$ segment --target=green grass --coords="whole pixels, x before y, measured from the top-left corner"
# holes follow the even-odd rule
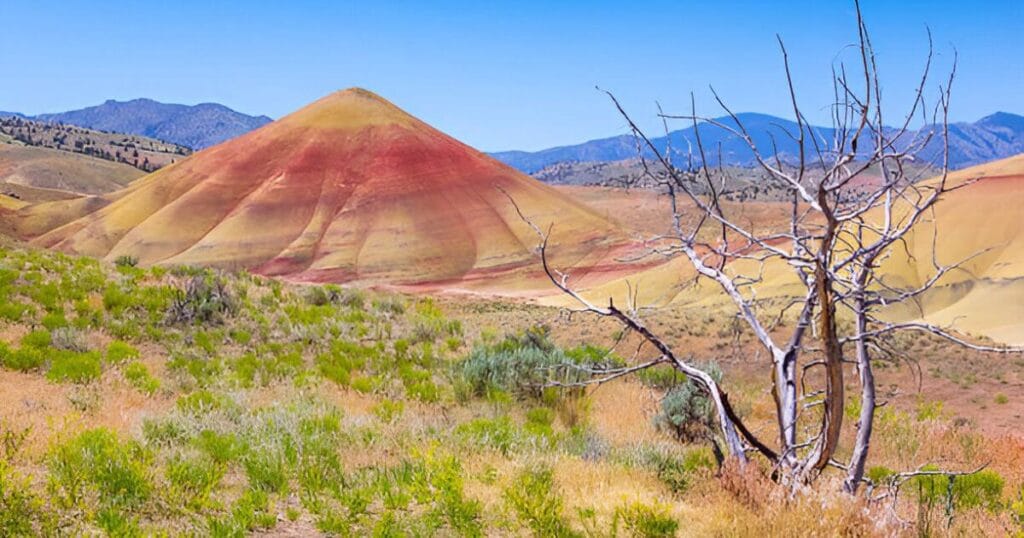
[[[119,267],[51,253],[0,249],[0,322],[25,337],[0,344],[0,366],[68,386],[51,388],[66,394],[74,408],[65,422],[52,421],[31,434],[47,448],[30,456],[6,450],[6,430],[0,426],[0,535],[237,536],[309,529],[342,536],[479,536],[502,535],[573,536],[667,536],[686,531],[663,504],[703,491],[693,485],[715,479],[717,464],[705,438],[693,445],[675,442],[668,435],[623,446],[590,427],[589,398],[580,390],[557,390],[545,384],[583,379],[580,367],[620,366],[624,362],[603,348],[589,345],[562,346],[541,326],[501,336],[451,318],[441,303],[334,286],[296,286],[251,275],[187,267],[144,269],[125,263]],[[586,508],[587,500],[568,502],[557,485],[568,478],[551,465],[560,460],[591,462],[605,470],[647,474],[656,493],[652,498],[616,498],[599,511]],[[888,406],[877,411],[880,453],[916,453],[922,442],[921,431],[945,418],[940,403],[924,402],[910,413]],[[1000,476],[956,479],[956,510],[1004,510]],[[686,379],[670,369],[657,369],[641,380],[656,391],[679,392]],[[109,405],[121,397],[130,405],[124,430],[102,429]],[[682,394],[682,404],[666,407],[666,417],[704,417],[696,394]],[[877,483],[883,480],[904,462],[878,461],[868,474]],[[943,502],[938,484],[934,496],[906,494],[907,502]]]
[[[146,366],[140,362],[136,361],[132,361],[123,366],[123,373],[126,380],[130,385],[141,392],[151,395],[157,391],[161,385],[160,381],[152,376]]]
[[[109,429],[88,430],[65,442],[57,445],[51,450],[47,463],[55,496],[62,505],[69,508],[94,506],[120,508],[138,507],[149,499],[153,489],[151,479],[150,454],[136,442],[122,439]]]
[[[87,383],[98,379],[102,372],[102,358],[98,352],[77,352],[65,350],[55,350],[51,352],[52,362],[47,375],[48,379],[58,382]]]

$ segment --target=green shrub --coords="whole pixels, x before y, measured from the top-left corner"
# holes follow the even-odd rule
[[[386,296],[388,297],[378,298],[373,301],[373,309],[380,313],[392,315],[402,315],[405,311],[405,303],[400,297],[394,296]]]
[[[176,371],[184,371],[194,379],[198,385],[203,386],[208,385],[219,378],[223,370],[223,362],[218,358],[211,358],[184,354],[182,355],[173,355],[167,364],[169,369]]]
[[[1004,480],[997,472],[990,470],[983,470],[976,473],[954,476],[943,474],[917,476],[911,480],[912,489],[916,491],[921,503],[930,505],[945,504],[949,499],[949,481],[953,480],[952,495],[953,505],[958,509],[963,509],[979,507],[994,508],[998,506],[1004,485]],[[935,466],[924,466],[922,471],[937,471]]]
[[[224,407],[228,402],[226,398],[222,396],[214,394],[208,390],[203,389],[178,398],[177,405],[180,410],[190,413],[200,415]]]
[[[218,346],[222,343],[222,334],[218,331],[197,331],[192,335],[194,347],[200,349],[205,352],[208,356],[216,355]]]
[[[247,489],[236,501],[227,515],[219,518],[214,517],[208,518],[208,535],[215,538],[232,538],[244,536],[256,529],[268,529],[274,527],[277,522],[277,515],[268,511],[269,505],[269,499],[266,493],[259,490]]]
[[[115,266],[120,267],[136,267],[139,262],[139,258],[129,255],[122,255],[115,258],[114,262]]]
[[[47,464],[50,472],[51,486],[61,503],[66,507],[95,502],[102,506],[127,507],[136,507],[148,499],[152,489],[149,473],[150,456],[141,446],[132,441],[121,441],[114,432],[101,428],[85,431],[65,443],[55,446],[48,455]]]
[[[694,478],[715,468],[716,462],[714,455],[709,448],[697,448],[688,450],[681,455],[674,451],[650,447],[642,447],[639,456],[639,464],[654,471],[657,477],[675,493],[683,493],[688,489]]]
[[[928,401],[919,398],[916,407],[916,420],[921,421],[934,420],[942,418],[944,405],[942,401]]]
[[[459,425],[455,430],[457,434],[476,445],[495,449],[506,455],[517,449],[522,441],[519,429],[506,414],[493,419],[478,418]]]
[[[272,449],[251,450],[243,459],[243,466],[251,488],[255,490],[270,493],[283,493],[288,485],[288,464],[283,455]]]
[[[436,342],[440,337],[457,336],[462,336],[462,326],[460,320],[449,320],[430,297],[417,302],[413,319],[412,342]]]
[[[53,356],[49,371],[47,373],[47,378],[53,381],[62,382],[85,383],[98,379],[102,372],[101,357],[98,352],[77,352],[64,350],[53,351]]]
[[[436,402],[440,400],[440,390],[438,386],[430,380],[421,380],[406,384],[406,392],[408,397],[419,401],[431,403]]]
[[[527,421],[525,427],[527,431],[535,435],[551,437],[554,435],[553,426],[555,416],[554,411],[546,407],[538,407],[529,410],[526,414]]]
[[[1024,532],[1024,487],[1022,487],[1015,500],[1010,503],[1009,510],[1010,515],[1013,522],[1018,528],[1019,532]]]
[[[402,416],[404,409],[404,403],[401,401],[389,400],[385,400],[373,406],[372,411],[383,423],[392,423]]]
[[[48,282],[28,287],[26,295],[49,312],[60,312],[62,300],[61,291],[57,284],[53,282]]]
[[[600,367],[613,365],[615,358],[601,356],[607,363],[593,363],[594,355],[584,352],[567,353],[557,348],[549,339],[547,327],[539,327],[514,335],[507,336],[503,341],[489,345],[477,345],[458,365],[458,373],[474,395],[481,396],[495,389],[511,393],[519,397],[541,398],[548,383],[556,380],[565,383],[577,382],[586,379],[589,375],[578,366]]]
[[[115,283],[110,283],[105,289],[103,295],[103,304],[105,310],[113,314],[118,315],[126,309],[130,303],[129,295],[124,291]]]
[[[166,321],[171,324],[198,324],[219,323],[227,316],[234,314],[238,307],[235,297],[229,290],[225,281],[210,274],[196,275],[187,283],[185,289],[176,291],[175,296],[166,314]]]
[[[108,362],[115,364],[128,360],[137,359],[141,356],[138,349],[131,345],[119,340],[114,340],[107,346],[106,357]]]
[[[36,330],[27,334],[21,339],[21,343],[23,346],[43,349],[50,347],[52,340],[50,332],[45,330]]]
[[[708,439],[717,424],[714,406],[701,388],[693,381],[686,381],[670,389],[661,400],[660,409],[653,419],[656,427],[662,430],[669,431],[682,442],[693,442]],[[714,363],[710,363],[703,368],[715,381],[720,381],[722,377],[721,369]]]
[[[570,526],[563,512],[564,501],[559,493],[555,490],[551,469],[538,469],[522,472],[504,492],[505,501],[523,523],[537,536],[554,537],[558,538],[579,536]]]
[[[13,351],[7,349],[5,345],[0,356],[5,367],[11,369],[26,372],[39,369],[44,363],[46,359],[44,351],[40,348],[29,346],[25,346]]]
[[[236,343],[240,345],[246,345],[250,343],[252,339],[252,334],[248,331],[241,329],[232,329],[229,333],[229,337]]]
[[[42,510],[42,503],[31,490],[31,485],[28,479],[17,475],[6,462],[0,460],[0,536],[25,537],[38,535],[33,523],[40,518]]]
[[[177,495],[183,497],[186,504],[195,507],[202,505],[218,485],[226,470],[224,466],[205,456],[197,457],[186,457],[178,456],[167,463],[166,476]]]
[[[618,508],[615,514],[616,520],[622,522],[624,528],[633,536],[645,538],[651,538],[674,537],[679,527],[679,523],[671,516],[667,507],[663,505],[650,506],[642,503],[633,503]]]
[[[239,458],[245,451],[245,446],[241,440],[233,433],[219,433],[208,429],[200,432],[192,442],[195,447],[212,459],[215,463],[224,464],[231,462]]]
[[[432,499],[434,507],[428,514],[428,526],[437,528],[442,521],[460,536],[474,537],[483,536],[480,520],[481,506],[479,502],[466,498],[463,489],[462,469],[458,459],[453,456],[439,456],[430,451],[421,458],[422,464],[412,481],[414,490],[422,500]]]
[[[56,312],[52,312],[42,316],[41,325],[47,329],[52,331],[58,328],[68,327],[68,323],[63,313]]]
[[[105,531],[108,536],[122,538],[141,538],[145,536],[138,524],[138,518],[127,515],[121,511],[113,508],[105,508],[96,513],[95,521],[100,528]]]
[[[382,379],[376,376],[365,376],[350,380],[350,384],[351,388],[363,394],[371,394],[380,386]]]
[[[140,362],[136,361],[132,361],[124,366],[123,372],[126,379],[131,386],[144,393],[150,395],[156,392],[160,386],[160,381],[152,376],[146,366]]]
[[[674,367],[667,365],[662,365],[642,370],[636,374],[638,378],[642,383],[648,386],[659,389],[670,389],[679,385],[687,381],[687,376]]]
[[[323,306],[332,304],[344,306],[351,309],[360,310],[363,308],[365,300],[364,294],[361,290],[346,288],[344,289],[335,285],[328,285],[324,286],[314,286],[307,289],[305,296],[306,302],[315,306]]]
[[[23,320],[25,316],[31,312],[32,308],[31,306],[16,302],[5,302],[0,305],[0,318],[13,322],[19,322]]]
[[[143,437],[147,445],[162,447],[167,447],[179,445],[188,439],[188,433],[179,421],[170,419],[162,420],[144,419],[142,426]]]

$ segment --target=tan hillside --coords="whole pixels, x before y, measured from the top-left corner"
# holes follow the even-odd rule
[[[0,192],[18,197],[27,202],[36,202],[67,198],[80,194],[97,194],[109,192],[122,188],[130,182],[142,176],[144,172],[130,166],[80,154],[40,147],[25,146],[14,142],[0,143]]]

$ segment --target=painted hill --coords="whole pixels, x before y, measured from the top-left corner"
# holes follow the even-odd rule
[[[64,123],[103,131],[141,135],[181,145],[194,149],[201,149],[215,145],[260,127],[273,121],[265,116],[250,116],[216,103],[206,103],[195,105],[168,104],[146,99],[135,99],[123,102],[109,100],[100,105],[72,111],[37,115],[30,118],[42,121]]]
[[[551,291],[538,277],[539,268],[533,252],[537,236],[519,217],[508,197],[514,198],[524,213],[543,227],[555,222],[551,249],[561,267],[571,267],[597,281],[624,269],[612,259],[629,245],[616,226],[586,206],[549,187],[510,168],[428,126],[375,94],[357,88],[328,96],[276,122],[150,174],[117,194],[29,207],[14,217],[16,231],[42,246],[112,259],[125,254],[136,257],[144,264],[197,264],[239,268],[306,281],[351,281],[472,288],[542,288]]]
[[[925,222],[915,229],[907,244],[907,251],[900,250],[883,266],[890,285],[907,288],[918,287],[933,274],[932,253],[941,264],[951,264],[970,258],[962,269],[943,276],[940,286],[897,315],[906,318],[923,318],[939,324],[950,325],[1003,342],[1024,346],[1024,209],[1024,154],[959,171],[949,178],[954,182],[978,179],[975,183],[954,192],[936,206],[935,223]],[[937,225],[939,237],[937,246],[932,243],[933,231]]]
[[[958,168],[979,164],[1024,152],[1024,117],[999,111],[974,123],[957,123],[950,126],[949,138],[951,167]],[[637,157],[637,146],[634,138],[628,134],[614,137],[592,140],[581,144],[552,148],[534,152],[511,151],[491,153],[493,157],[527,173],[534,174],[554,164],[563,162],[602,163],[620,161]],[[800,130],[794,121],[758,113],[742,113],[737,116],[749,132],[760,152],[765,155],[772,155],[773,141],[782,159],[792,158],[798,154],[797,142],[785,133],[796,133]],[[708,124],[698,126],[711,165],[718,165],[718,147],[722,148],[722,159],[726,165],[747,167],[756,164],[752,154],[744,141],[722,128]],[[684,163],[691,147],[696,154],[695,129],[691,126],[651,140],[657,148],[671,147],[676,162]],[[920,155],[923,160],[938,163],[942,153],[940,137],[936,137]],[[833,139],[834,129],[826,127],[805,126],[805,133],[827,142]],[[916,137],[905,137],[907,141],[921,138],[936,130],[937,126],[924,126],[916,133]],[[727,116],[714,120],[724,125],[735,126],[735,121]]]
[[[880,268],[886,285],[895,289],[917,289],[935,274],[933,259],[946,266],[967,260],[962,267],[943,276],[935,287],[916,301],[888,311],[886,315],[899,320],[921,319],[1008,344],[1024,345],[1024,225],[1024,154],[957,171],[950,175],[949,183],[975,182],[947,194],[935,207],[934,223],[929,219],[918,224],[906,238],[905,247],[895,248]],[[592,288],[587,293],[594,301],[605,302],[610,295],[622,302],[634,290],[639,289],[638,302],[647,305],[675,304],[707,309],[732,308],[715,285],[691,286],[695,273],[688,260],[678,257],[657,266]],[[789,268],[780,263],[770,263],[763,269],[748,260],[731,263],[731,273],[762,278],[756,292],[760,299],[787,297],[803,292]],[[765,224],[786,222],[786,204],[775,202],[754,202],[747,206],[752,221]],[[551,296],[544,301],[557,305],[570,304],[564,297]],[[936,225],[939,233],[939,242],[932,242]]]

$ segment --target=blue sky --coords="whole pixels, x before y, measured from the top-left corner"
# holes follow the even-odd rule
[[[626,125],[595,85],[615,92],[645,127],[656,128],[655,100],[668,111],[687,112],[690,90],[696,93],[699,113],[718,115],[707,88],[712,84],[735,110],[790,115],[775,33],[781,34],[790,51],[801,102],[812,121],[825,122],[831,90],[830,66],[856,38],[852,2],[845,1],[581,2],[385,2],[211,2],[190,0],[133,2],[1,0],[0,11],[0,110],[39,113],[79,108],[107,100],[140,97],[190,104],[213,100],[247,113],[279,117],[329,92],[351,86],[370,88],[440,129],[482,150],[537,149],[623,133]],[[892,118],[916,83],[926,48],[926,24],[935,37],[938,73],[948,70],[954,45],[960,54],[959,74],[954,91],[953,119],[972,121],[997,110],[1024,113],[1024,1],[864,0],[864,10],[879,55],[886,101]]]

